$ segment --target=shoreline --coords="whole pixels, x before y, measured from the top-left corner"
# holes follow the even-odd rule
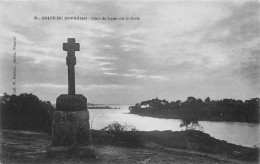
[[[86,108],[91,109],[121,109],[119,108],[107,106],[89,106]]]
[[[171,119],[176,119],[180,120],[185,119],[185,117],[175,116],[164,114],[152,114],[144,113],[146,114],[132,113],[130,112],[125,114],[131,114],[140,116],[151,117],[156,118]],[[225,120],[215,119],[209,120],[211,119],[201,119],[199,117],[197,121],[202,121],[217,122],[224,122],[239,123],[247,123],[260,124],[259,122],[253,122],[239,121]]]

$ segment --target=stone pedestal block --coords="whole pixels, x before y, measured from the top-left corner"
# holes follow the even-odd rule
[[[48,153],[52,158],[56,154],[66,154],[68,149],[69,154],[76,154],[80,156],[95,156],[95,150],[90,144],[90,133],[89,116],[89,112],[87,109],[87,99],[82,95],[67,95],[63,94],[65,95],[61,95],[57,98],[56,109],[53,115],[53,122],[52,137],[51,146],[48,151]]]
[[[53,121],[52,140],[51,145],[54,146],[61,146],[68,145],[66,146],[75,145],[89,145],[90,143],[90,132],[89,117],[89,113],[86,109],[86,111],[67,112],[61,111],[55,111],[53,117]]]
[[[73,95],[65,94],[63,94],[59,96],[56,101],[56,111],[78,111],[87,110],[87,98],[83,95],[79,94]]]

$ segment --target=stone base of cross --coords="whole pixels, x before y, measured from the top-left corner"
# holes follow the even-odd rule
[[[80,94],[72,95],[66,94],[62,94],[57,98],[56,105],[56,110],[53,115],[53,125],[51,145],[47,151],[49,157],[61,157],[59,156],[67,157],[71,155],[85,157],[96,157],[96,152],[95,148],[91,145],[90,136],[89,113],[87,109],[87,101],[86,97]]]

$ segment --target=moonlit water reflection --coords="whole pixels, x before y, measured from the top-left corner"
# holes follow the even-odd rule
[[[89,109],[90,115],[90,122],[93,129],[101,129],[111,123],[115,121],[123,124],[125,123],[130,125],[134,125],[138,130],[143,131],[150,131],[157,130],[161,131],[166,130],[179,131],[184,130],[184,128],[180,128],[180,124],[181,120],[177,119],[166,119],[160,118],[146,117],[130,114],[128,109],[129,105],[110,105],[113,107],[120,108],[122,109]],[[251,147],[255,145],[259,147],[260,146],[259,139],[258,135],[260,131],[260,127],[259,124],[253,123],[228,122],[220,122],[200,121],[199,123],[203,128],[205,133],[207,133],[214,137],[218,139],[225,140],[228,142]]]

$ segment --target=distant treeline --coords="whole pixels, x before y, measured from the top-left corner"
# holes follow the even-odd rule
[[[44,131],[50,133],[51,133],[52,125],[52,117],[54,109],[54,108],[49,101],[45,102],[46,101],[40,101],[38,97],[32,94],[26,94],[26,93],[18,95],[9,95],[5,93],[1,98],[1,103],[0,114],[1,128],[4,129],[29,130],[40,131]]]
[[[88,106],[88,109],[114,109],[112,107],[106,106]]]
[[[198,120],[213,121],[222,121],[243,122],[250,122],[259,123],[259,104],[260,100],[259,98],[255,98],[248,100],[243,101],[241,100],[228,99],[218,100],[211,100],[208,96],[204,101],[201,99],[197,99],[193,97],[188,97],[186,101],[182,102],[180,100],[169,102],[165,100],[161,100],[157,98],[155,99],[145,101],[138,103],[134,106],[129,106],[130,113],[148,116],[165,118],[186,119]]]

